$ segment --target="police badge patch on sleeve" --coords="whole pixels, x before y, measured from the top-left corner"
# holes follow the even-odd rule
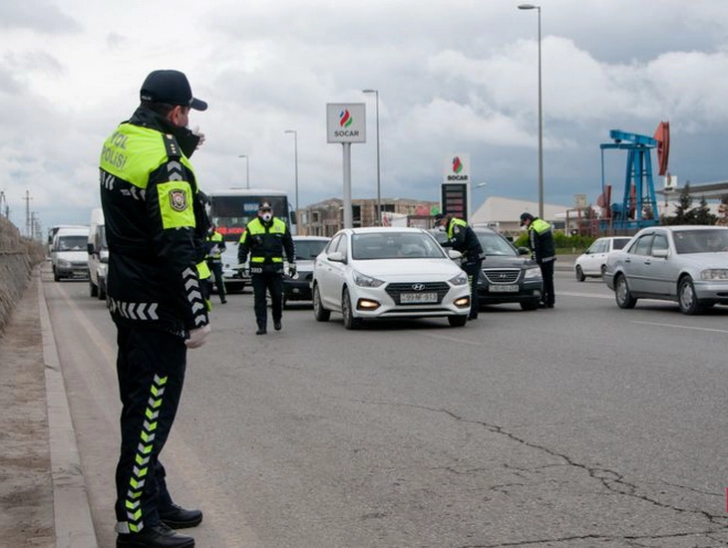
[[[181,212],[186,210],[188,206],[187,196],[186,192],[182,189],[174,189],[169,192],[170,205],[172,209],[178,212]]]

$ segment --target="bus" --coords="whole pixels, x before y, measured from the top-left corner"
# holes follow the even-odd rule
[[[250,284],[249,268],[238,268],[238,242],[248,223],[257,216],[259,202],[268,201],[272,206],[274,215],[284,221],[292,232],[296,219],[286,192],[280,190],[231,188],[227,190],[205,192],[210,200],[208,215],[224,238],[226,249],[222,256],[223,268],[223,274],[226,290],[231,292],[242,291],[246,285]]]

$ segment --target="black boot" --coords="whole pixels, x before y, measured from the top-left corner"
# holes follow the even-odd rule
[[[203,515],[200,510],[187,510],[173,503],[169,508],[161,509],[158,511],[160,520],[166,525],[174,529],[180,529],[194,527],[202,523]]]
[[[195,542],[193,537],[178,533],[162,523],[155,525],[145,527],[140,533],[117,534],[116,548],[194,548]]]

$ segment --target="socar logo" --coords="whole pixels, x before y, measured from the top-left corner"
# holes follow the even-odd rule
[[[349,127],[353,122],[353,118],[350,113],[348,109],[344,109],[346,110],[341,111],[339,115],[340,121],[340,127],[345,128]]]
[[[453,173],[458,174],[462,171],[463,167],[463,164],[459,157],[455,157],[452,161],[452,165]]]

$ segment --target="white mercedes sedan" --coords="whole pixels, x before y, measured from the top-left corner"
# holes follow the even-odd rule
[[[686,226],[665,226],[645,228],[638,232],[624,249],[611,253],[608,257],[604,279],[610,289],[614,290],[617,305],[624,309],[634,308],[638,300],[643,298],[673,301],[677,302],[681,311],[686,314],[697,314],[716,304],[728,305],[728,227],[690,225]]]
[[[342,314],[346,329],[357,329],[365,320],[382,319],[437,317],[447,317],[451,326],[465,326],[470,308],[470,291],[467,276],[451,259],[461,256],[457,251],[446,253],[428,231],[415,228],[383,227],[344,229],[338,232],[324,250],[315,260],[312,284],[314,314],[317,321],[329,321],[331,311]]]

